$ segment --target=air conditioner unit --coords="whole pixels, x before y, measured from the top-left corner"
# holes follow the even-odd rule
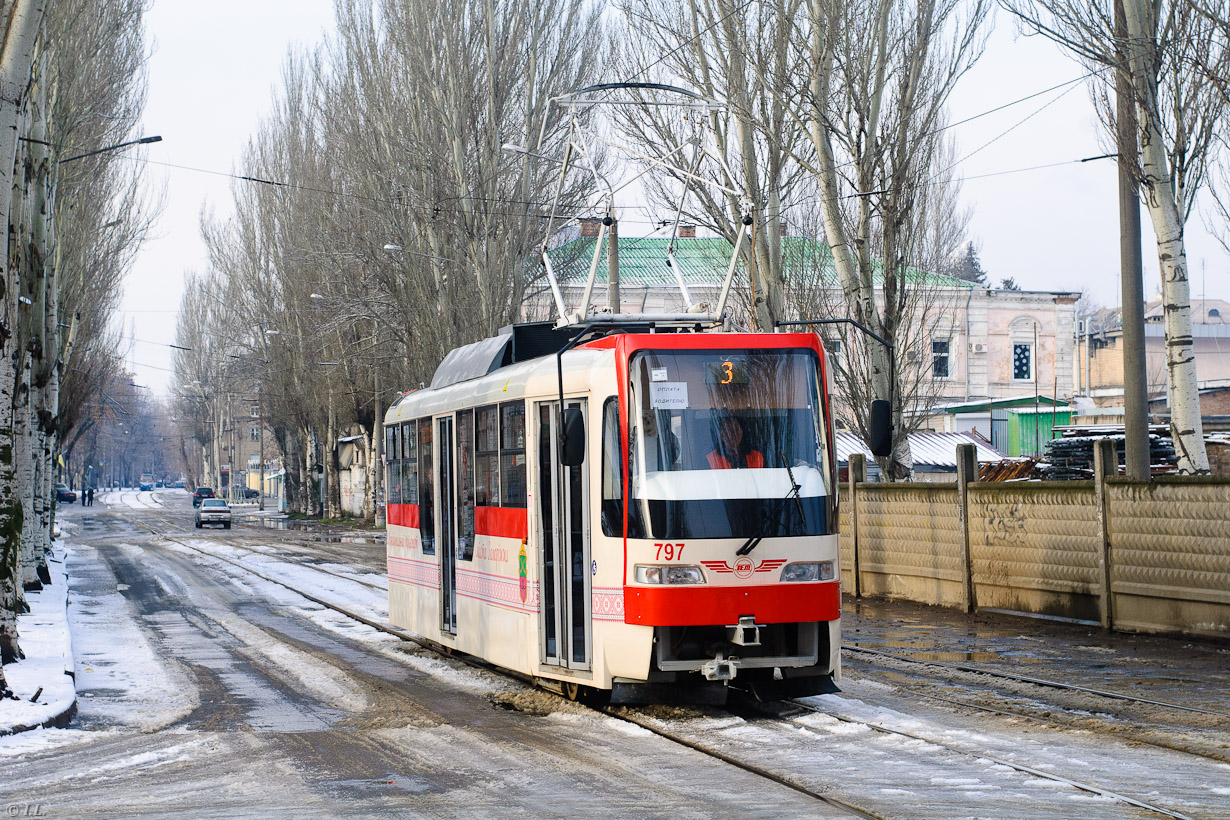
[[[980,342],[970,342],[970,348],[971,352],[976,353],[985,353],[987,348],[986,343]]]

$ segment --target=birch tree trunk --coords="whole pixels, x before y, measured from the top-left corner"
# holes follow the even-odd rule
[[[1185,474],[1209,473],[1209,464],[1204,441],[1190,309],[1190,289],[1184,239],[1184,223],[1169,163],[1169,153],[1159,124],[1160,114],[1156,80],[1158,73],[1153,48],[1131,48],[1132,81],[1135,88],[1139,127],[1141,172],[1146,205],[1156,237],[1164,316],[1169,397],[1171,413],[1170,431],[1179,461],[1179,471]],[[1155,44],[1158,38],[1157,19],[1146,0],[1123,0],[1130,42]]]
[[[17,272],[10,263],[10,253],[0,253],[0,263],[4,268],[0,281],[0,318],[3,322],[0,332],[0,664],[12,662],[21,657],[16,626],[16,617],[22,604],[19,569],[23,510],[17,491],[15,469],[16,455],[12,433],[13,392],[16,374],[14,359],[19,295]],[[45,0],[14,0],[0,4],[0,14],[8,23],[0,53],[0,192],[9,191],[15,168],[21,112],[33,63],[35,46],[45,9]],[[11,222],[11,198],[0,195],[4,216],[0,223],[8,227]],[[0,666],[0,695],[8,692]]]

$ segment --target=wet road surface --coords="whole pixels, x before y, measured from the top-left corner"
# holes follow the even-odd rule
[[[66,515],[80,712],[71,729],[7,753],[0,744],[0,801],[39,794],[44,816],[751,817],[845,817],[836,809],[609,718],[565,707],[500,676],[455,670],[449,664],[270,584],[261,584],[152,532],[258,559],[327,567],[382,584],[385,551],[380,544],[314,542],[301,533],[271,531],[240,511],[233,530],[195,531],[187,494],[128,494],[113,508],[74,509]],[[1220,719],[1167,713],[1103,715],[1106,704],[1082,696],[988,682],[973,676],[846,653],[844,695],[819,704],[833,714],[762,720],[710,710],[644,710],[705,744],[757,762],[888,817],[1155,817],[1159,814],[1072,790],[1053,790],[979,756],[979,750],[1081,777],[1172,807],[1176,816],[1230,818],[1230,766],[1206,755],[1226,747],[1230,725]],[[843,625],[847,642],[925,660],[953,661],[1227,709],[1225,644],[1103,634],[1097,629],[989,614],[973,615],[900,603],[847,601]],[[909,729],[951,747],[874,737],[857,727],[903,720]],[[1180,750],[1141,746],[1131,732],[1178,736]],[[545,699],[546,707],[512,712],[495,704]],[[988,705],[1013,713],[988,715]]]

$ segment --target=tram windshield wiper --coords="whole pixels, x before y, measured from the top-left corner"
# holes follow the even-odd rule
[[[776,508],[772,514],[765,519],[765,526],[760,533],[752,536],[736,551],[736,555],[741,556],[749,555],[767,535],[763,532],[771,519],[780,530],[781,514],[792,497],[795,501],[805,530],[806,528],[806,520],[800,496],[801,485],[796,482],[791,468],[787,464],[786,469],[792,488],[780,499]]]

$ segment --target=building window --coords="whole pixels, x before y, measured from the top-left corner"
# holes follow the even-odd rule
[[[259,405],[252,405],[250,408],[250,415],[253,419],[259,417]]]
[[[1032,344],[1015,343],[1013,347],[1012,379],[1028,381],[1033,379]]]
[[[259,441],[259,429],[256,427],[250,427],[250,439],[253,441]]]
[[[834,356],[839,356],[842,351],[842,343],[840,338],[829,338],[824,340],[823,346],[827,353]]]
[[[938,379],[945,379],[949,378],[950,372],[949,364],[950,358],[950,340],[932,341],[932,377]]]

